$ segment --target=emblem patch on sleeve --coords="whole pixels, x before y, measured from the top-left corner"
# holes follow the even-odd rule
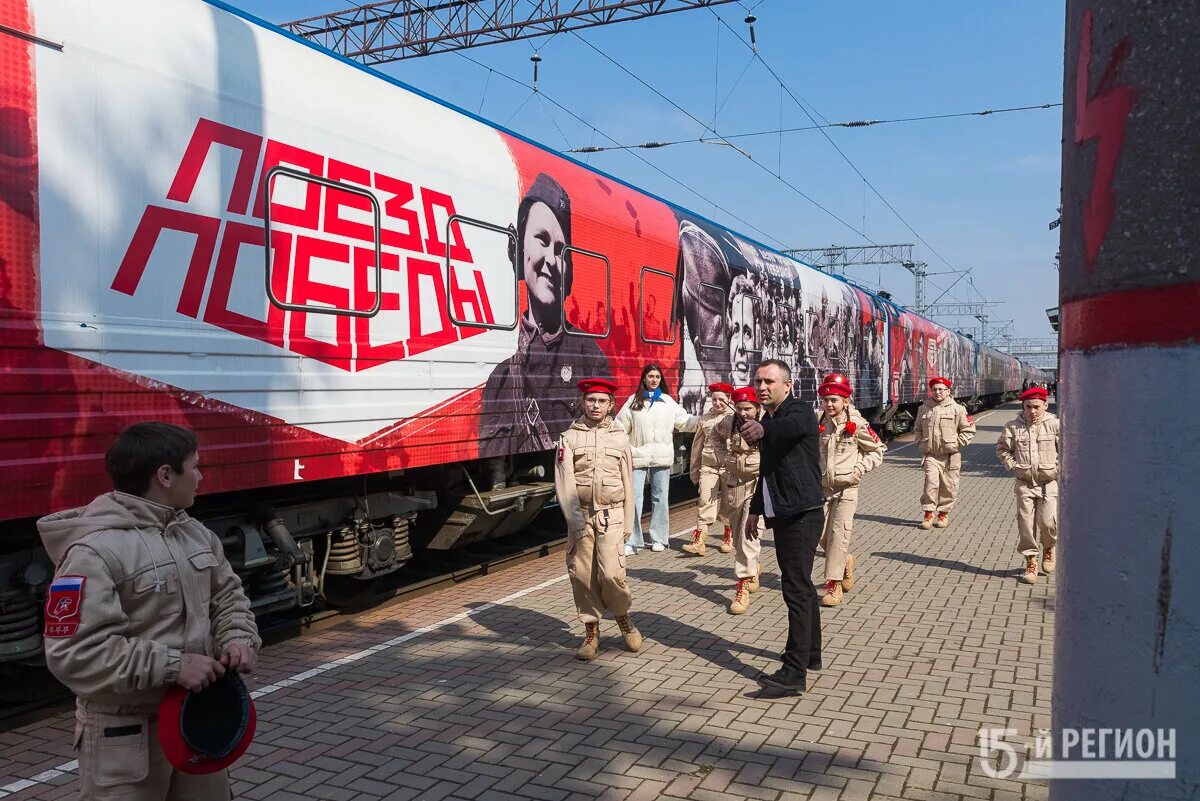
[[[53,581],[49,588],[45,610],[45,637],[63,638],[72,636],[76,633],[81,621],[82,594],[86,579],[82,576],[61,576]]]
[[[559,464],[563,463],[565,454],[565,450],[564,446],[560,445],[558,449],[557,456],[557,460]]]

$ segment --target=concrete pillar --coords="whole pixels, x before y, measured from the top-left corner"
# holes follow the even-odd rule
[[[1052,801],[1200,798],[1200,79],[1200,4],[1193,0],[1068,0],[1066,25],[1061,250],[1061,406],[1064,440],[1053,708],[1056,759],[1064,728],[1175,728],[1175,780],[1052,780]]]

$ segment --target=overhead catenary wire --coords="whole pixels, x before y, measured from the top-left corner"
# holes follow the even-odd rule
[[[655,171],[704,202],[709,203],[724,214],[758,234],[765,240],[773,242],[783,250],[789,246],[781,240],[713,201],[705,195],[637,153],[630,153]],[[616,145],[621,144],[618,140],[601,130],[549,95],[544,92],[539,92],[543,98],[580,123]],[[455,51],[455,54],[481,68],[489,70],[513,83],[533,91],[531,85],[503,71],[489,66],[459,51]]]
[[[721,134],[719,138],[730,140],[817,130],[821,128],[863,128],[879,125],[991,115],[1032,110],[1048,109],[1061,107],[1063,103],[1059,102],[966,112],[960,112],[887,119],[838,122],[815,125],[792,127],[780,127],[775,129],[729,134]],[[703,143],[708,140],[704,137],[654,142],[624,146],[628,149],[641,148],[657,148],[685,144]],[[606,149],[618,149],[614,147],[584,151],[582,149],[570,152],[601,152]],[[781,83],[781,93],[785,90]]]
[[[574,36],[619,69],[624,72],[667,103],[701,126],[703,130],[712,131],[715,138],[708,140],[728,145],[736,150],[762,170],[782,183],[800,196],[851,231],[861,237],[866,238],[863,233],[793,184],[775,173],[754,158],[751,154],[727,141],[714,129],[676,102],[620,63],[576,32],[570,31]]]
[[[757,59],[771,75],[786,91],[831,145],[851,168],[867,185],[872,191],[916,238],[947,267],[954,268],[937,249],[928,243],[870,181],[829,135],[826,128],[819,125],[806,106],[791,88],[761,56],[753,45],[745,41],[738,32],[729,25],[715,10],[710,8],[711,12],[747,47],[751,49]]]

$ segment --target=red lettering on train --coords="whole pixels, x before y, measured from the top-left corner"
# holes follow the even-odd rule
[[[482,328],[454,326],[449,315],[451,303],[455,319],[492,324],[495,320],[485,284],[458,223],[446,224],[457,211],[452,195],[206,119],[199,119],[165,198],[168,205],[147,205],[111,283],[112,290],[134,296],[165,231],[194,237],[175,310],[181,314],[354,373],[416,355],[485,332]],[[370,309],[380,293],[380,313],[373,317],[284,310],[266,301],[265,291],[248,301],[233,302],[248,286],[263,287],[265,229],[261,222],[267,201],[271,203],[271,286],[275,295],[297,305],[317,305],[341,311]],[[276,174],[269,187],[264,177],[277,164],[374,192],[380,201],[381,287],[375,287],[375,237],[370,200],[360,195]],[[222,217],[196,212],[194,197],[204,171],[226,175],[232,165],[233,175]],[[448,247],[452,266],[448,287],[444,267]],[[286,181],[290,190],[286,203],[277,188]],[[257,272],[235,280],[238,270]],[[260,303],[262,317],[252,316]]]

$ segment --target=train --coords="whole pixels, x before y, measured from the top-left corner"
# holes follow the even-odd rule
[[[128,0],[119,4],[57,0],[0,0],[0,546],[0,664],[37,664],[41,657],[41,606],[53,569],[36,536],[39,516],[84,504],[110,488],[102,457],[119,430],[137,421],[160,420],[190,427],[199,435],[204,476],[194,514],[216,532],[260,616],[353,601],[400,576],[415,553],[460,548],[521,531],[550,501],[556,438],[571,420],[577,380],[603,374],[631,396],[645,363],[657,364],[682,405],[699,414],[710,381],[746,384],[760,360],[779,357],[792,367],[794,394],[813,401],[820,376],[837,370],[852,378],[858,408],[886,432],[907,428],[933,374],[951,377],[954,395],[974,409],[1006,400],[1044,374],[837,276],[826,274],[715,222],[215,0]],[[687,463],[687,438],[680,440],[676,472]]]

